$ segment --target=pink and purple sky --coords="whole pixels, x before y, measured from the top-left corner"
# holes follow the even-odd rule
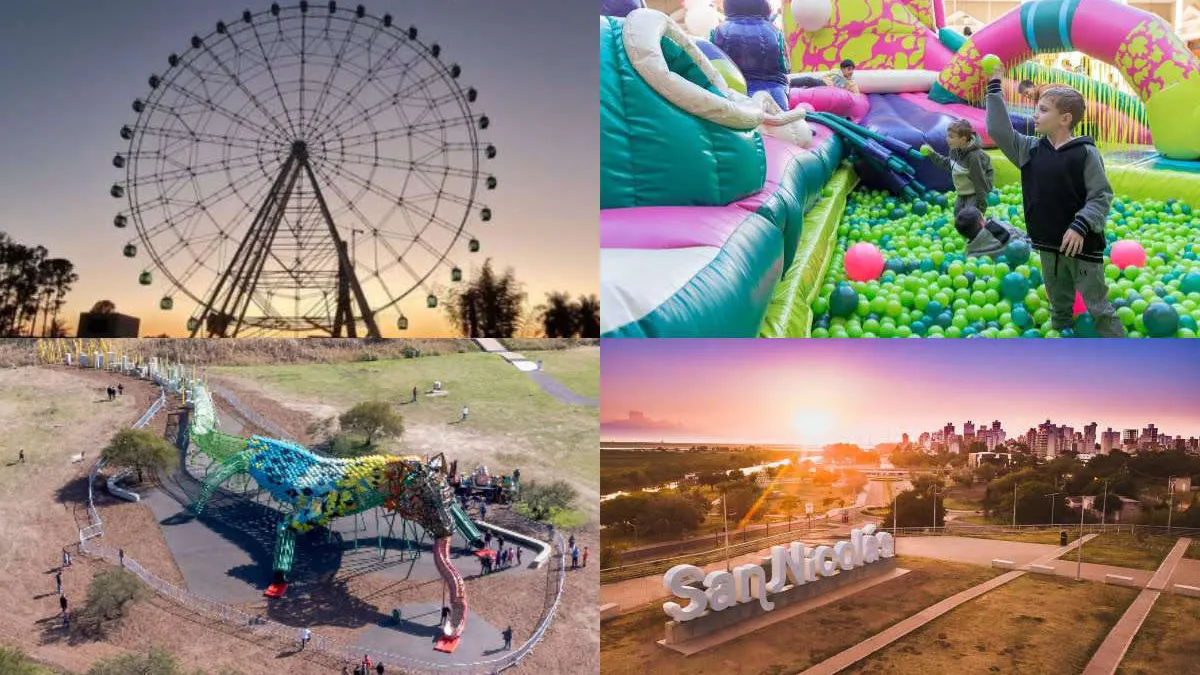
[[[180,293],[171,312],[157,308],[167,284],[140,286],[136,279],[149,260],[124,258],[121,250],[133,231],[113,228],[113,216],[128,204],[108,196],[109,187],[125,174],[111,166],[112,155],[127,149],[117,130],[136,119],[129,104],[149,92],[147,77],[166,70],[168,54],[185,52],[190,36],[210,34],[218,20],[237,22],[245,8],[259,13],[271,6],[269,0],[209,0],[204,2],[117,0],[109,2],[29,2],[6,4],[0,27],[0,91],[4,91],[0,114],[0,229],[24,245],[45,245],[51,256],[71,259],[80,278],[69,295],[63,315],[73,329],[79,314],[101,299],[114,301],[119,312],[142,317],[142,335],[186,335],[185,322],[196,304]],[[453,261],[460,262],[467,278],[490,256],[498,273],[511,265],[528,292],[530,304],[542,303],[546,292],[560,290],[575,296],[598,292],[598,77],[596,8],[593,4],[547,0],[506,3],[447,0],[432,2],[384,0],[364,3],[371,15],[394,14],[399,26],[417,25],[422,39],[441,44],[445,61],[462,64],[462,83],[480,90],[476,109],[492,120],[487,137],[499,150],[488,167],[499,178],[499,188],[486,199],[495,214],[490,224],[471,223],[483,246],[471,256],[464,238],[454,250]],[[411,322],[405,337],[445,336],[453,333],[441,309],[425,308],[425,292],[415,292],[400,303]],[[385,335],[396,335],[394,311],[382,319]],[[340,11],[352,11],[357,3],[339,2]],[[449,286],[447,270],[433,279]],[[315,11],[324,11],[328,3],[312,2]]]
[[[1103,428],[1140,428],[1150,422],[1169,435],[1200,436],[1200,343],[1186,340],[1062,340],[944,341],[766,340],[612,340],[603,341],[601,419],[603,440],[705,440],[813,445],[844,441],[864,445],[899,440],[901,433],[917,434],[953,422],[960,431],[963,422],[1000,420],[1011,437],[1047,419],[1081,428],[1094,420]],[[638,411],[654,422],[639,425],[627,422],[630,411]]]

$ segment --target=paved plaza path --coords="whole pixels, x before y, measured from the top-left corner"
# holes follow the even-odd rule
[[[1190,538],[1180,538],[1161,564],[1146,587],[1127,609],[1097,650],[1083,672],[1083,675],[1111,675],[1115,672],[1136,635],[1162,591],[1167,588],[1179,563],[1191,542]]]
[[[799,675],[833,675],[878,651],[964,603],[1026,574],[1024,570],[1013,570],[951,596],[919,612],[875,635],[803,671]],[[1072,549],[1081,542],[1077,540],[1064,547],[1055,547],[1041,557],[1031,560],[1029,564],[1045,564]],[[1019,543],[993,540],[977,540],[988,544],[1003,543]],[[1090,534],[1081,539],[1085,543],[1097,535]],[[902,546],[907,537],[903,537],[898,540],[898,547]]]

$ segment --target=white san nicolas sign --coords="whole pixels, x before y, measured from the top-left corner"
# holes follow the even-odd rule
[[[850,540],[837,542],[834,546],[820,546],[810,549],[800,542],[794,542],[788,546],[778,545],[771,548],[771,579],[767,579],[766,571],[761,565],[749,564],[738,566],[729,571],[715,571],[706,575],[701,568],[693,565],[677,565],[664,574],[664,585],[675,597],[690,600],[686,607],[674,602],[663,603],[663,610],[674,620],[682,622],[697,618],[707,611],[720,611],[739,603],[758,601],[763,610],[770,611],[775,606],[767,597],[791,585],[802,585],[835,575],[838,569],[849,570],[895,556],[894,538],[887,532],[876,533],[876,526],[872,524],[851,531]],[[702,581],[704,589],[688,585]]]

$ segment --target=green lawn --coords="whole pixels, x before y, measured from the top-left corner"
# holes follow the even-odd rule
[[[1185,552],[1184,557],[1192,559],[1200,559],[1200,538],[1194,539]]]
[[[944,598],[996,576],[997,572],[985,567],[911,557],[898,558],[898,565],[912,572],[813,611],[783,620],[705,652],[688,657],[657,645],[655,641],[663,639],[666,617],[660,604],[626,614],[603,623],[601,629],[601,658],[605,675],[641,674],[670,675],[756,675],[796,673],[857,643]]]
[[[1111,565],[1147,570],[1156,570],[1175,544],[1176,538],[1161,536],[1148,536],[1139,541],[1131,533],[1103,533],[1087,542],[1083,547],[1082,556],[1083,562]]]
[[[417,435],[438,442],[451,460],[456,457],[455,446],[467,444],[499,463],[493,470],[506,471],[519,466],[526,477],[547,480],[562,477],[578,485],[585,494],[580,500],[589,512],[596,512],[599,487],[598,407],[564,405],[543,391],[532,379],[495,355],[469,353],[463,354],[355,363],[229,367],[213,367],[210,373],[261,388],[274,399],[329,406],[340,412],[363,400],[379,399],[400,404],[410,400],[413,386],[424,392],[438,379],[448,393],[439,397],[420,396],[417,405],[397,405],[406,423],[405,439]],[[463,404],[470,406],[469,421],[457,424]],[[405,450],[403,438],[396,450]]]
[[[1163,594],[1157,601],[1133,641],[1118,670],[1116,675],[1158,675],[1164,673],[1180,673],[1195,672],[1197,654],[1200,654],[1200,599],[1171,594]]]
[[[544,371],[580,395],[598,399],[600,395],[600,347],[579,347],[574,349],[560,350],[526,351],[520,352],[531,361],[541,360]]]

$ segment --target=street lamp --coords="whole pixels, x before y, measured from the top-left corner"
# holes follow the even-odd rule
[[[727,572],[731,572],[731,567],[729,555],[730,546],[729,541],[728,524],[727,520],[728,508],[726,497],[726,493],[722,490],[721,506],[722,510],[724,533],[725,538],[726,558]]]
[[[1059,492],[1048,494],[1043,496],[1047,497],[1051,499],[1051,514],[1050,523],[1053,527],[1054,523],[1054,519],[1055,501],[1053,498],[1063,493]]]
[[[932,491],[933,513],[932,527],[936,530],[937,497],[939,492],[940,486],[934,485]]]
[[[1106,524],[1107,494],[1108,487],[1111,477],[1103,478],[1104,486],[1104,494],[1101,506],[1102,521],[1101,525],[1102,525],[1101,531],[1103,531]],[[1092,480],[1100,480],[1098,477]]]
[[[1168,488],[1169,505],[1168,506],[1168,536],[1170,536],[1172,529],[1173,502],[1174,480],[1175,476],[1171,475],[1168,479],[1169,483]]]
[[[1017,525],[1017,504],[1019,484],[1014,484],[1013,512],[1013,528],[1016,529]]]
[[[1080,502],[1080,511],[1081,515],[1080,520],[1079,539],[1077,549],[1077,571],[1075,581],[1081,581],[1081,563],[1083,543],[1083,535],[1084,515],[1085,511],[1084,506],[1084,498],[1082,494],[1079,496]]]

